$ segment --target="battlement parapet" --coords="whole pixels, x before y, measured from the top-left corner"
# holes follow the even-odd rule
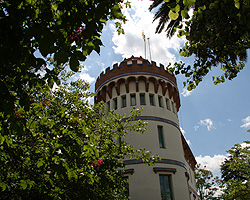
[[[96,81],[95,85],[95,89],[96,93],[97,91],[101,85],[112,78],[117,77],[118,77],[123,74],[135,73],[156,74],[160,76],[164,77],[170,80],[176,85],[176,80],[175,76],[171,73],[169,73],[167,68],[164,67],[164,65],[160,64],[160,66],[157,66],[155,61],[150,62],[146,59],[141,58],[143,57],[136,57],[132,56],[131,58],[125,59],[119,64],[118,63],[114,64],[112,70],[109,66],[105,69],[105,73],[103,72],[100,74]]]

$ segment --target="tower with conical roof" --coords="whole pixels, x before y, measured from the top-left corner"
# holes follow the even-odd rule
[[[129,179],[129,195],[132,200],[189,200],[198,199],[197,196],[194,175],[195,159],[185,139],[180,130],[178,116],[177,114],[180,107],[180,100],[179,93],[175,76],[167,71],[163,65],[157,66],[155,62],[151,62],[141,57],[132,57],[123,61],[119,64],[115,64],[112,69],[108,68],[100,74],[95,84],[95,93],[96,91],[95,103],[104,101],[108,109],[113,109],[122,114],[129,114],[133,107],[143,107],[141,116],[137,118],[148,122],[147,131],[143,134],[128,134],[124,140],[135,148],[144,148],[161,157],[161,160],[157,161],[153,167],[146,166],[140,161],[133,159],[129,159],[125,160],[125,174]]]

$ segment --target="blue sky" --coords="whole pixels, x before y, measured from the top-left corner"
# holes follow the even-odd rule
[[[181,75],[177,75],[178,84],[181,95],[181,107],[179,113],[179,117],[180,125],[194,155],[199,163],[205,166],[217,175],[219,171],[220,162],[224,160],[227,151],[236,143],[241,143],[246,140],[249,140],[250,135],[247,131],[250,127],[250,81],[249,77],[250,71],[250,60],[234,81],[226,81],[225,83],[215,86],[212,81],[212,75],[221,75],[221,71],[216,69],[209,74],[196,89],[191,92],[184,90],[182,82],[186,79]],[[142,31],[144,31],[146,38],[150,37],[150,43],[152,58],[157,64],[161,63],[166,66],[171,62],[183,60],[187,63],[192,64],[193,58],[185,59],[178,54],[180,48],[184,45],[185,39],[174,36],[171,40],[167,39],[165,33],[156,35],[154,32],[157,25],[157,21],[153,23],[153,14],[147,10],[151,2],[132,0],[132,9],[124,9],[124,13],[129,21],[123,26],[126,34],[118,36],[115,27],[114,22],[109,22],[104,29],[101,38],[104,46],[101,49],[100,55],[94,52],[91,54],[83,64],[84,68],[82,72],[75,75],[75,78],[80,78],[86,80],[91,84],[90,91],[94,93],[94,84],[95,80],[104,69],[118,62],[120,62],[125,58],[131,57],[132,55],[145,57],[143,46]],[[248,56],[250,59],[250,54],[248,51]],[[149,54],[146,58],[149,59]]]

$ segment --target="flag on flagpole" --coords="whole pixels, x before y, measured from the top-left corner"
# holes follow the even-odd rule
[[[142,32],[142,36],[144,41],[145,41],[145,36],[144,32]]]

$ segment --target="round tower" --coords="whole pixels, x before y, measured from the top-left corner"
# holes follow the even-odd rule
[[[179,93],[175,76],[167,71],[163,65],[157,66],[155,62],[151,62],[141,57],[133,57],[126,59],[119,64],[115,64],[112,69],[108,68],[100,74],[95,84],[95,93],[96,91],[95,104],[101,101],[105,102],[107,110],[113,109],[122,114],[129,114],[133,107],[143,108],[141,116],[137,118],[148,122],[147,131],[143,134],[139,134],[129,133],[124,140],[135,148],[144,148],[152,152],[153,155],[159,155],[162,159],[157,161],[153,167],[146,166],[140,161],[133,159],[125,160],[125,174],[129,179],[129,194],[132,200],[191,200],[197,198],[194,174],[195,159],[187,143],[180,130],[178,117],[178,113],[180,106],[180,100]]]

